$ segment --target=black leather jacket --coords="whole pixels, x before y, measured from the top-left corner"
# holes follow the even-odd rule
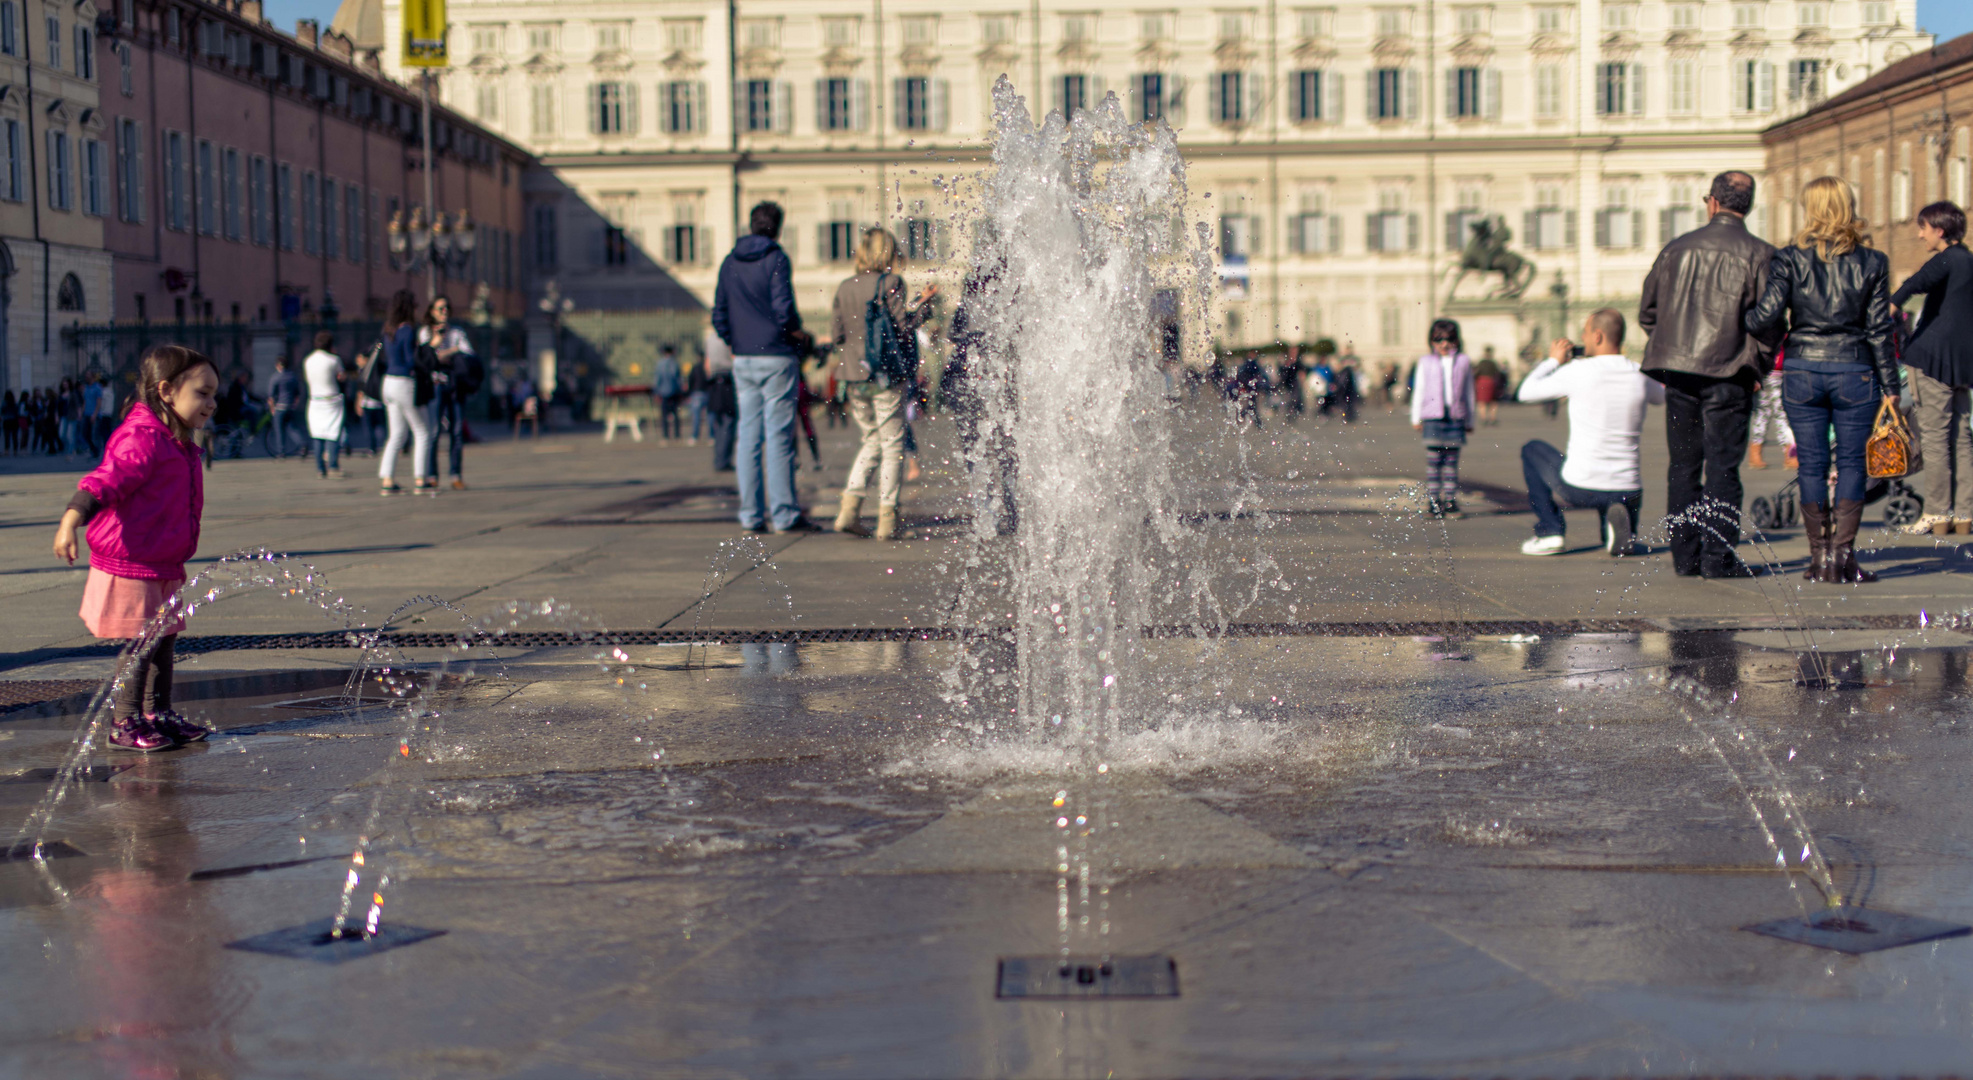
[[[1825,261],[1810,249],[1792,246],[1778,250],[1770,263],[1766,287],[1758,303],[1744,316],[1747,332],[1771,341],[1786,322],[1785,365],[1789,370],[1811,368],[1821,364],[1862,362],[1873,368],[1882,394],[1900,394],[1899,367],[1892,341],[1893,323],[1890,312],[1887,255],[1874,249],[1860,248]]]
[[[1663,248],[1643,284],[1637,323],[1647,335],[1642,367],[1647,374],[1678,372],[1714,378],[1761,376],[1772,368],[1772,350],[1744,332],[1741,317],[1761,295],[1763,276],[1774,248],[1748,231],[1740,217],[1722,211],[1706,225],[1675,239]]]

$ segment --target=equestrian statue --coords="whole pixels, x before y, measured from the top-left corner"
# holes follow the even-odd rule
[[[1520,297],[1535,277],[1536,267],[1532,261],[1507,249],[1513,234],[1498,215],[1469,222],[1468,227],[1471,235],[1461,255],[1457,273],[1447,294],[1448,298],[1453,297],[1467,273],[1477,271],[1483,275],[1496,272],[1503,276],[1500,287],[1489,293],[1486,299],[1512,299]]]

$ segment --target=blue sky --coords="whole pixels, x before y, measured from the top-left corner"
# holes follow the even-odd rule
[[[1920,26],[1934,33],[1942,41],[1973,31],[1973,4],[1965,0],[1918,0],[1918,17]],[[326,27],[332,19],[338,4],[335,0],[265,0],[263,9],[267,17],[284,30],[292,32],[297,18],[317,18]]]

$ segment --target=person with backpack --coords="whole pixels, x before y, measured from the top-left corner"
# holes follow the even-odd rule
[[[796,412],[800,359],[813,345],[813,336],[804,330],[794,296],[791,260],[777,242],[784,216],[779,204],[761,201],[749,213],[750,234],[738,242],[719,268],[710,322],[715,333],[732,350],[732,378],[736,411],[734,447],[741,526],[752,532],[798,533],[820,531],[802,510],[794,480],[796,464]]]
[[[902,486],[906,423],[904,407],[919,365],[915,332],[932,311],[929,302],[938,290],[929,284],[918,297],[918,307],[907,307],[904,279],[892,271],[899,251],[896,237],[880,227],[866,230],[857,245],[854,274],[838,286],[832,308],[832,374],[847,390],[850,414],[862,433],[861,446],[849,472],[835,526],[838,532],[890,541],[898,536],[897,509]],[[861,523],[862,507],[873,471],[877,473],[878,524],[874,532]]]
[[[441,433],[449,439],[449,474],[453,489],[463,491],[467,486],[463,478],[464,406],[483,384],[486,371],[463,328],[449,322],[449,300],[441,295],[428,304],[424,326],[419,330],[419,343],[432,349],[433,393],[427,408],[428,438],[425,465],[426,484],[434,489],[438,486],[437,445]]]

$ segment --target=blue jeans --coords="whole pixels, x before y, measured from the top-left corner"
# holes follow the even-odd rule
[[[739,522],[749,529],[766,522],[777,528],[791,528],[802,516],[794,485],[796,461],[796,406],[799,376],[797,361],[792,357],[766,355],[734,356],[734,376],[738,408],[735,453],[740,506]]]
[[[300,411],[292,409],[271,409],[267,444],[271,456],[286,458],[289,452],[289,432],[296,426],[295,422],[301,419]],[[303,439],[307,438],[303,425]]]
[[[427,447],[425,475],[436,478],[439,474],[437,464],[437,448],[440,434],[444,433],[448,436],[449,454],[449,477],[458,478],[462,476],[463,431],[464,427],[463,402],[456,400],[449,390],[436,391],[433,398],[427,405],[427,423],[431,434]]]
[[[1535,440],[1524,445],[1521,455],[1529,499],[1537,519],[1534,531],[1537,537],[1566,536],[1566,525],[1561,506],[1579,509],[1594,509],[1604,516],[1612,506],[1621,506],[1629,516],[1631,530],[1635,532],[1641,505],[1642,490],[1614,491],[1578,488],[1565,482],[1560,475],[1565,456],[1548,442]]]
[[[686,404],[691,423],[691,438],[695,440],[699,438],[703,427],[709,419],[707,411],[707,395],[704,390],[690,392],[686,397]]]
[[[1873,374],[1870,370],[1828,371],[1794,367],[1784,368],[1783,398],[1785,411],[1797,442],[1799,495],[1801,502],[1830,506],[1828,479],[1831,457],[1830,430],[1834,428],[1834,455],[1837,474],[1835,500],[1862,502],[1867,487],[1865,452],[1881,397]]]
[[[326,475],[328,471],[339,470],[340,442],[334,439],[313,439],[318,472]]]

